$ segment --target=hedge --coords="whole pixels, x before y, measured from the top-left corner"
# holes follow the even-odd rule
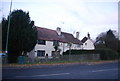
[[[101,49],[89,50],[71,50],[71,55],[75,55],[86,54],[100,54],[100,59],[103,60],[113,60],[118,59],[118,53],[115,51],[111,49],[103,48],[105,49]],[[67,50],[67,51],[62,54],[64,55],[69,55],[69,50]]]

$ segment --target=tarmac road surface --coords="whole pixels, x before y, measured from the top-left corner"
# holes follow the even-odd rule
[[[118,79],[118,64],[116,61],[115,63],[111,63],[97,64],[93,65],[85,64],[73,64],[57,65],[46,65],[38,66],[22,68],[3,68],[2,71],[2,78],[5,79]]]

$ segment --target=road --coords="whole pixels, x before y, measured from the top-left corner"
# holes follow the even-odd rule
[[[118,79],[118,64],[116,61],[115,63],[111,63],[97,64],[93,65],[85,64],[75,64],[59,65],[46,65],[29,67],[28,69],[28,67],[22,68],[3,68],[2,71],[3,75],[2,73],[2,78],[5,79]]]

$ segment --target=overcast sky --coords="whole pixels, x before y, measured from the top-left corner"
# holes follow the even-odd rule
[[[17,9],[21,9],[24,11],[29,12],[31,19],[35,21],[35,25],[37,26],[51,29],[56,30],[56,27],[60,27],[63,32],[73,33],[78,31],[79,33],[80,31],[80,39],[87,35],[88,31],[90,34],[92,39],[94,39],[98,36],[97,35],[110,29],[118,31],[118,1],[120,0],[18,0],[12,0],[12,11]],[[2,0],[2,3],[0,3],[0,13],[1,18],[3,17],[7,17],[9,13],[10,1],[11,0]]]

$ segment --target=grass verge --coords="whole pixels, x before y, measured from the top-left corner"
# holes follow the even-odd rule
[[[38,65],[54,65],[67,64],[92,64],[90,65],[95,64],[107,63],[118,62],[118,60],[92,60],[78,61],[62,61],[58,60],[60,61],[50,61],[46,62],[34,63],[18,64],[19,63],[9,64],[3,64],[2,67],[28,67]]]

